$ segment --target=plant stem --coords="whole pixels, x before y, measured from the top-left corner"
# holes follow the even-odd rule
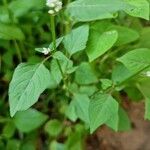
[[[51,15],[50,18],[51,31],[52,35],[53,45],[54,52],[56,52],[56,37],[55,24],[55,16]],[[69,89],[68,88],[67,83],[65,79],[65,75],[64,74],[60,63],[58,59],[56,59],[57,64],[59,68],[62,78],[64,84],[67,91],[70,93]]]
[[[18,45],[16,40],[12,40],[14,41],[15,49],[16,49],[19,61],[22,62],[22,59],[21,52]]]
[[[56,52],[56,37],[55,24],[55,18],[54,17],[56,16],[52,15],[51,14],[50,19],[51,31],[52,35],[53,45],[54,52]],[[58,66],[62,76],[64,84],[66,85],[65,78],[63,71],[61,67],[61,65],[58,59],[56,59]]]
[[[55,52],[56,50],[56,38],[55,25],[55,20],[53,15],[51,15],[50,18],[51,30],[53,43],[53,48]]]

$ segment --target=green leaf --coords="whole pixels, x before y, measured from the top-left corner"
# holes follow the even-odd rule
[[[118,114],[117,114],[109,120],[106,122],[106,125],[113,129],[113,130],[118,131],[127,131],[131,129],[131,124],[127,114],[124,110],[123,108],[119,107]]]
[[[131,123],[127,114],[123,108],[119,107],[119,113],[118,111],[119,116],[118,129],[118,131],[127,131],[131,129]]]
[[[86,84],[86,85],[89,84],[96,83],[98,81],[97,77],[91,67],[89,63],[84,62],[80,64],[80,65],[77,69],[75,73],[75,81],[79,84],[83,85]]]
[[[19,140],[13,139],[11,141],[10,139],[7,143],[6,150],[20,150],[20,146],[21,144]]]
[[[14,124],[13,121],[9,121],[5,126],[3,129],[3,131],[2,135],[6,138],[10,138],[14,135],[15,131],[15,129],[16,129]]]
[[[150,27],[147,27],[143,28],[140,34],[141,34],[139,42],[139,47],[143,47],[150,48],[150,41],[149,43],[150,35]]]
[[[128,70],[123,64],[119,63],[119,64],[116,65],[118,66],[115,66],[112,72],[112,79],[114,83],[115,84],[119,84],[125,81],[133,75],[131,72],[131,71]]]
[[[16,26],[4,24],[0,23],[0,39],[11,40],[15,40],[13,39],[20,40],[24,40],[24,38],[25,38],[23,33],[20,28],[16,27]]]
[[[85,123],[89,123],[89,115],[88,110],[90,102],[90,100],[87,95],[81,94],[75,94],[73,100],[75,104],[75,107],[76,113],[78,117],[79,118],[85,122]]]
[[[117,59],[118,61],[123,63],[126,67],[130,71],[133,73],[137,73],[143,71],[141,70],[145,69],[150,66],[150,50],[145,48],[140,48],[142,49],[136,49],[131,51],[127,53],[123,56],[122,57]]]
[[[49,149],[52,150],[65,150],[65,148],[64,144],[60,143],[59,143],[56,141],[52,141],[50,144]]]
[[[134,8],[133,9],[129,9],[125,10],[125,12],[132,16],[137,17],[143,18],[147,20],[149,20],[149,2],[148,4],[147,0],[125,0],[127,4],[132,5],[130,6],[134,6]]]
[[[42,125],[47,119],[48,118],[47,115],[44,114],[34,109],[30,109],[32,108],[29,109],[25,111],[21,111],[17,112],[14,118],[14,122],[16,126],[18,129],[19,130],[22,132],[23,132],[27,133],[32,131],[33,130],[34,130]]]
[[[40,95],[44,90],[50,86],[51,77],[49,71],[45,67],[43,64],[30,64],[22,63],[17,67],[15,71],[11,82],[9,88],[9,96],[10,112],[11,116],[14,116],[17,111],[25,110],[32,106],[35,102],[36,103]]]
[[[34,9],[40,9],[44,7],[45,5],[45,0],[37,0],[39,1],[35,0],[20,0],[22,1],[18,0],[16,0],[12,1],[9,5],[9,9],[13,12],[14,17],[19,17],[23,16],[31,10]]]
[[[112,119],[113,120],[111,121],[114,125],[116,123],[116,119],[113,119],[114,118],[118,115],[118,111],[119,107],[117,101],[111,96],[107,94],[97,94],[91,101],[90,103],[89,110],[90,127],[90,132],[92,133],[100,126],[108,122],[108,120]]]
[[[53,120],[48,121],[45,126],[44,128],[46,133],[47,132],[49,135],[50,136],[57,137],[62,131],[63,127],[62,123],[58,120],[57,119],[53,119]]]
[[[75,122],[78,118],[77,113],[76,115],[75,105],[76,107],[76,102],[75,101],[71,101],[66,111],[66,115],[71,121]]]
[[[90,62],[94,60],[105,53],[106,52],[114,45],[117,40],[118,36],[118,35],[117,31],[113,30],[104,32],[105,33],[100,34],[100,33],[93,30],[92,30],[90,34],[89,40],[86,50],[88,57]]]
[[[92,24],[91,27],[93,29],[102,34],[103,33],[107,31],[114,30],[118,32],[118,38],[115,44],[115,46],[118,46],[126,44],[133,42],[139,38],[139,33],[136,31],[130,28],[123,26],[116,25],[112,24],[109,20],[104,20],[102,21],[98,21]]]
[[[130,43],[135,41],[140,37],[138,32],[132,29],[126,27],[114,25],[111,25],[109,28],[108,26],[109,30],[116,30],[118,33],[118,39],[116,43],[114,44],[117,46],[119,46]]]
[[[150,85],[150,78],[145,78],[143,79],[139,82],[138,87],[141,92],[145,98],[145,119],[146,119],[150,120],[150,91],[149,93]]]
[[[63,75],[69,74],[75,71],[76,69],[76,67],[73,67],[73,62],[66,57],[62,52],[58,51],[55,53],[54,52],[53,58],[54,58],[51,63],[51,73],[53,77],[57,84],[58,85],[62,79],[63,78],[62,73],[65,74]]]
[[[149,11],[149,5],[147,1],[145,0],[124,0],[126,1],[120,0],[91,0],[76,0],[76,1],[69,4],[67,10],[70,14],[73,19],[75,19],[75,21],[89,21],[103,19],[109,18],[113,18],[117,15],[113,15],[119,11],[124,11],[128,13],[130,15],[143,18],[148,19]]]
[[[123,9],[124,7],[124,2],[119,1],[121,0],[115,0],[112,4],[112,0],[82,0],[78,0],[74,2],[73,2],[68,5],[68,11],[72,17],[73,18],[78,21],[90,21],[94,20],[110,18],[114,18],[114,14],[112,13],[116,13],[118,11]]]
[[[86,44],[88,39],[89,31],[89,27],[88,25],[84,25],[82,26],[81,26],[71,31],[71,33],[70,33],[64,37],[64,41],[63,42],[65,47],[67,51],[70,55],[70,56],[76,53],[77,52],[82,50],[86,48]]]

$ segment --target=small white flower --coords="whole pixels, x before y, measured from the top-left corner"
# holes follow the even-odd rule
[[[43,48],[42,54],[43,52],[44,55],[48,55],[50,53],[51,49],[49,48]]]
[[[150,71],[147,71],[146,74],[147,77],[150,77]]]
[[[52,15],[56,12],[53,10],[49,10],[48,13]]]
[[[59,0],[47,0],[46,5],[51,8],[50,9],[48,12],[49,14],[53,15],[55,13],[59,12],[62,8],[62,2]]]

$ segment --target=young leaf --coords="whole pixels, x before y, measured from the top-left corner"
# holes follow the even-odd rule
[[[114,125],[116,123],[116,119],[113,119],[114,118],[118,115],[118,111],[119,107],[117,101],[111,96],[107,94],[97,94],[91,101],[89,107],[89,111],[90,127],[90,132],[93,133],[97,128],[103,124],[105,124],[108,120],[112,119],[113,120],[111,121]]]
[[[57,39],[56,42],[56,48],[60,45],[63,39],[63,37],[61,37]],[[48,47],[50,50],[50,52],[54,50],[54,46],[53,45],[54,43],[53,42],[51,43],[50,44]],[[43,48],[35,48],[35,51],[42,53],[43,53]]]
[[[90,34],[89,40],[86,50],[90,62],[94,60],[105,53],[106,52],[114,45],[116,41],[117,41],[118,35],[117,31],[113,30],[104,32],[105,33],[101,34],[100,33],[93,30],[92,30]]]
[[[81,84],[85,85],[83,84],[89,84],[96,83],[98,80],[89,63],[84,62],[82,63],[81,63],[79,67],[77,69],[75,73],[75,80],[77,83],[83,85]]]
[[[70,56],[77,52],[82,50],[86,48],[86,44],[88,39],[89,31],[89,27],[88,25],[84,25],[82,26],[81,26],[71,31],[71,33],[70,33],[64,37],[64,41],[63,42],[66,49],[70,55]]]
[[[0,23],[0,39],[11,40],[15,40],[13,39],[20,40],[24,40],[24,38],[25,38],[23,33],[20,28],[19,28],[15,26],[4,24]]]
[[[9,88],[9,95],[10,113],[12,117],[13,117],[17,111],[25,110],[27,109],[35,103],[38,99],[40,95],[45,89],[49,87],[50,83],[49,83],[51,79],[49,71],[45,67],[43,64],[30,64],[22,63],[17,67],[15,71],[11,82]]]
[[[142,49],[136,49],[129,52],[120,58],[116,59],[121,62],[125,65],[127,69],[133,73],[137,73],[150,66],[150,50],[145,48],[140,48]]]
[[[20,130],[22,132],[30,132],[35,129],[41,126],[47,119],[48,118],[47,115],[44,114],[34,109],[30,109],[32,108],[29,109],[25,111],[21,111],[17,112],[14,118],[14,122],[15,124],[19,131]]]

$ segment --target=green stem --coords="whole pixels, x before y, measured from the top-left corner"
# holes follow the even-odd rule
[[[16,40],[12,40],[14,41],[15,49],[16,49],[19,61],[22,62],[22,59],[21,52],[18,45]]]
[[[52,37],[53,43],[53,47],[55,53],[56,51],[56,37],[55,24],[55,18],[54,17],[56,16],[52,15],[50,17],[51,29]],[[56,59],[58,66],[62,76],[64,84],[66,85],[65,81],[65,77],[63,71],[61,67],[61,65],[59,61],[59,60]]]
[[[55,25],[55,20],[53,15],[51,15],[50,18],[51,30],[53,43],[53,48],[55,52],[56,50],[56,38]]]

